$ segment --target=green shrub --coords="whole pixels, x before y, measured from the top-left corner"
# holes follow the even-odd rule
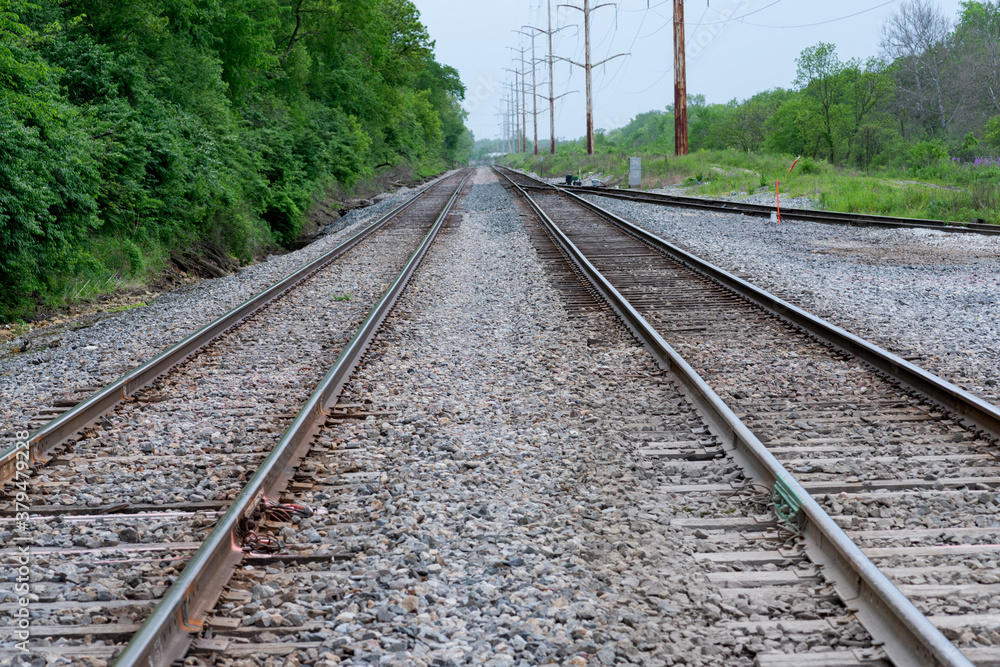
[[[1000,150],[1000,114],[991,118],[986,124],[984,134],[984,142],[990,147],[994,149]]]
[[[295,240],[315,199],[333,184],[348,188],[380,163],[412,165],[416,175],[431,175],[466,159],[472,144],[460,104],[465,91],[457,71],[434,60],[433,45],[411,0],[346,3],[288,3],[277,0],[216,0],[108,3],[101,0],[44,1],[0,0],[0,319],[28,313],[35,304],[86,297],[95,289],[114,288],[124,280],[144,280],[165,264],[171,250],[209,244],[247,263],[266,246]]]
[[[919,142],[912,147],[910,151],[910,159],[911,165],[918,168],[934,166],[948,157],[948,151],[940,141],[934,140],[932,141],[923,141]]]

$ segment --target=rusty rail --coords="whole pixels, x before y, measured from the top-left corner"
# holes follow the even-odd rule
[[[425,196],[432,186],[427,186],[411,198],[324,255],[294,271],[270,287],[246,301],[106,386],[69,410],[0,452],[0,484],[14,480],[17,476],[19,464],[23,475],[24,469],[39,465],[47,461],[51,452],[79,432],[94,423],[117,405],[273,301],[279,298],[353,248]]]
[[[699,409],[727,451],[751,478],[773,490],[776,509],[805,539],[806,552],[812,561],[823,566],[825,576],[848,606],[855,608],[855,613],[876,640],[881,641],[886,652],[896,665],[972,667],[972,663],[898,590],[724,402],[698,374],[592,264],[556,224],[521,187],[508,178],[545,226],[554,240],[619,315],[623,321],[663,368],[671,371]],[[633,226],[617,218],[614,224]],[[615,216],[590,204],[608,216]]]
[[[990,235],[1000,235],[1000,224],[973,222],[966,223],[896,217],[781,207],[781,219],[866,227],[905,228],[920,228],[959,233],[974,233]],[[621,190],[601,187],[575,186],[571,191],[644,203],[759,217],[769,217],[776,212],[776,207],[772,206],[631,190]]]
[[[469,178],[466,174],[418,248],[323,378],[280,441],[237,497],[167,592],[115,662],[116,667],[165,666],[184,655],[194,633],[200,631],[207,612],[213,607],[232,572],[243,556],[237,536],[258,509],[263,499],[279,495],[292,475],[295,467],[308,450],[309,443],[324,421],[329,408],[334,405],[342,389],[382,323],[427,252]]]

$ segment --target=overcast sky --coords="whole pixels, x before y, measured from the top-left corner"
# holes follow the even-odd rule
[[[842,60],[871,57],[878,53],[879,31],[884,20],[896,11],[901,0],[838,0],[834,2],[803,0],[686,0],[688,93],[704,95],[709,103],[724,103],[734,98],[741,100],[773,87],[791,87],[796,74],[795,60],[804,49],[821,41],[834,43]],[[470,113],[467,124],[478,139],[501,136],[497,111],[512,75],[504,68],[514,68],[514,48],[530,47],[531,40],[514,32],[527,25],[547,28],[547,4],[551,1],[553,28],[571,26],[555,35],[554,54],[583,63],[583,12],[557,6],[565,3],[583,7],[583,0],[413,0],[436,45],[437,60],[457,68],[467,88],[465,107]],[[626,124],[637,114],[673,104],[673,63],[672,0],[621,0],[591,13],[592,59],[594,63],[624,51],[631,54],[594,69],[594,111],[596,128],[613,129]],[[555,95],[578,91],[556,102],[556,137],[577,138],[585,134],[585,87],[583,69],[558,60],[555,65]],[[547,62],[537,68],[539,99],[539,142],[544,143],[549,137]],[[938,0],[941,11],[952,20],[958,16],[960,0]],[[536,58],[548,55],[545,35],[535,39]],[[533,136],[528,93],[528,137]],[[609,1],[591,0],[592,7]]]

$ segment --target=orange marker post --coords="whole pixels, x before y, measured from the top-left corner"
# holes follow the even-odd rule
[[[776,179],[776,221],[780,224],[780,184]],[[801,156],[795,158],[788,171],[789,176],[797,163],[801,158]]]

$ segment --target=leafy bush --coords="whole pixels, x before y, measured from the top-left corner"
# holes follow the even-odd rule
[[[984,141],[989,147],[1000,150],[1000,114],[991,118],[986,124],[984,134]]]
[[[435,61],[429,36],[410,0],[361,0],[351,3],[267,0],[153,0],[118,4],[95,0],[0,0],[0,319],[27,313],[36,302],[54,303],[142,277],[162,267],[171,250],[209,244],[247,263],[268,244],[291,242],[298,235],[315,198],[335,184],[348,188],[380,163],[411,163],[419,174],[429,174],[466,159],[471,143],[460,102],[465,90],[454,69]]]
[[[942,142],[935,140],[930,141],[922,141],[915,144],[910,151],[910,157],[911,165],[915,167],[929,167],[941,162],[948,157],[948,152]]]

